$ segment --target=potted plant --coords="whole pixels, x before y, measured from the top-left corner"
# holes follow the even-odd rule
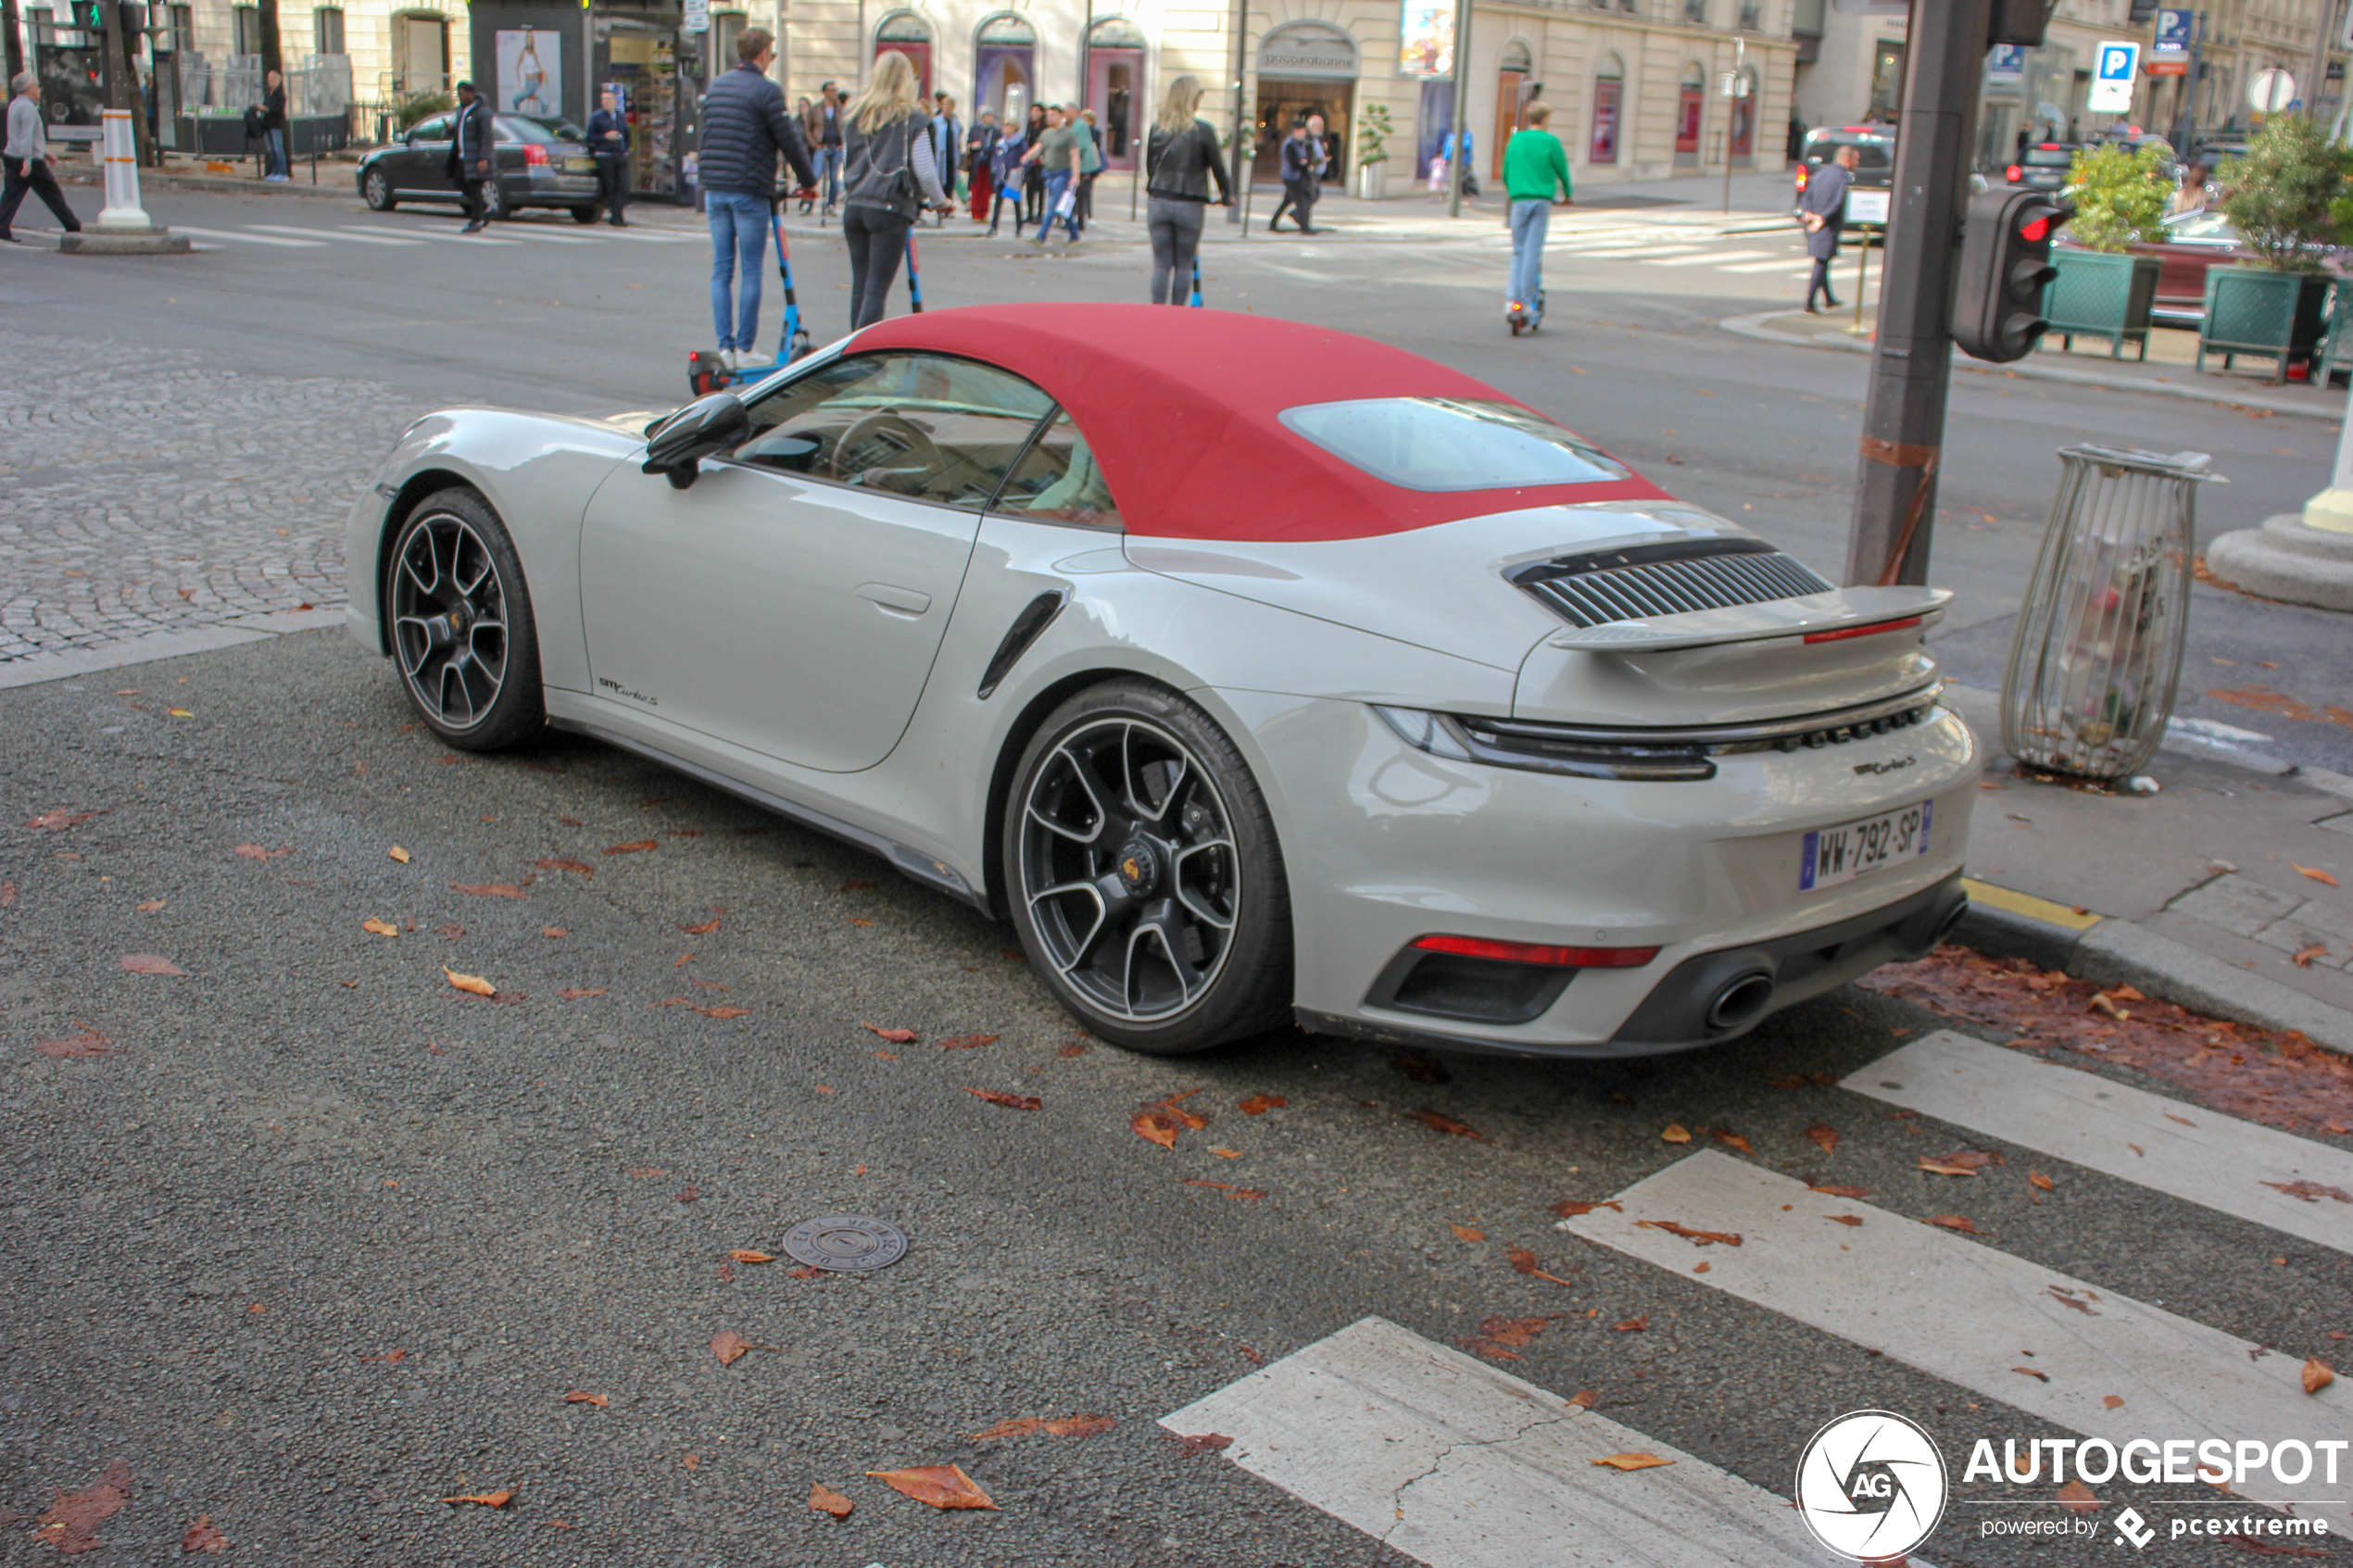
[[[2059,274],[2046,289],[2041,313],[2050,321],[2049,332],[2069,348],[2075,334],[2108,340],[2113,359],[2129,342],[2145,358],[2150,315],[2161,265],[2156,257],[2131,253],[2131,245],[2153,244],[2163,237],[2162,220],[2172,192],[2154,147],[2133,153],[2115,144],[2077,151],[2070,171],[2075,212],[2065,232],[2073,244],[2053,249],[2052,259]]]
[[[2274,116],[2255,140],[2246,157],[2226,161],[2220,169],[2223,213],[2259,259],[2256,263],[2209,269],[2197,366],[2208,352],[2221,353],[2227,370],[2237,354],[2250,353],[2277,358],[2279,381],[2285,381],[2292,361],[2310,358],[2322,329],[2322,304],[2331,280],[2323,266],[2324,254],[2338,237],[2334,204],[2346,193],[2347,154],[2331,144],[2318,122],[2301,114]]]
[[[1387,104],[1376,102],[1364,106],[1359,114],[1355,150],[1357,194],[1362,200],[1378,200],[1386,198],[1387,160],[1386,141],[1394,130]]]

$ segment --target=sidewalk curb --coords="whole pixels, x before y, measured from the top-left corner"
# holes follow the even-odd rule
[[[2080,931],[1974,899],[1954,940],[1991,957],[2021,957],[2044,969],[2059,971],[2101,985],[2129,985],[2145,995],[2213,1016],[2277,1030],[2300,1032],[2314,1043],[2341,1053],[2353,1054],[2353,1013],[2242,969],[2129,921],[2105,918]]]
[[[237,177],[170,174],[143,169],[139,181],[143,191],[156,190],[273,196],[294,195],[355,201],[360,200],[355,181],[340,181],[333,184],[323,182],[314,186],[303,182],[266,182]],[[101,173],[78,169],[59,173],[60,183],[96,188],[104,182]]]
[[[2095,372],[2024,362],[2007,367],[1982,367],[1955,362],[1952,372],[2012,377],[2176,398],[2223,407],[2260,409],[2272,414],[2335,421],[2343,417],[2343,408],[2315,407],[2254,393],[2217,392],[2188,385],[2105,376]],[[1780,331],[1764,323],[1790,312],[1784,308],[1723,319],[1717,324],[1731,333],[1762,341],[1833,352],[1869,353],[1872,345],[1860,340],[1829,340]]]

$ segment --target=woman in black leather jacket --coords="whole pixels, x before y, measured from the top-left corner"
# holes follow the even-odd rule
[[[1189,281],[1201,239],[1213,179],[1218,206],[1230,205],[1231,195],[1214,130],[1196,113],[1204,90],[1197,77],[1187,73],[1169,82],[1147,142],[1148,224],[1152,251],[1151,299],[1154,304],[1186,305]]]

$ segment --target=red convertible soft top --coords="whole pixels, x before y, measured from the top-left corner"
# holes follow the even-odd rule
[[[1102,468],[1128,531],[1139,535],[1235,541],[1325,541],[1375,536],[1531,506],[1667,498],[1642,478],[1491,490],[1428,492],[1387,483],[1292,432],[1277,417],[1287,408],[1341,400],[1409,396],[1516,401],[1484,383],[1417,356],[1344,332],[1248,314],[1141,305],[1064,303],[975,307],[886,320],[858,333],[850,347],[921,349],[963,356],[999,366],[1036,383],[1071,412]]]

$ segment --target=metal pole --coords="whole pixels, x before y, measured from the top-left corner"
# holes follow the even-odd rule
[[[1956,271],[1988,27],[1989,0],[1911,0],[1905,89],[1881,275],[1881,292],[1845,572],[1848,583],[1925,583],[1934,521],[1935,476],[1943,440],[1951,358],[1950,331]]]
[[[1856,285],[1855,321],[1849,330],[1852,334],[1861,335],[1867,331],[1864,325],[1864,297],[1868,285],[1869,262],[1871,247],[1869,234],[1858,229],[1858,270]]]
[[[1452,112],[1452,138],[1449,148],[1448,166],[1449,191],[1448,210],[1449,219],[1460,216],[1463,187],[1467,172],[1467,161],[1462,154],[1467,110],[1469,47],[1472,9],[1471,0],[1457,0],[1453,41],[1453,99]]]
[[[2308,88],[2304,97],[2306,115],[2317,122],[2319,103],[2326,82],[2326,69],[2339,8],[2334,0],[2322,0],[2318,7],[2319,15]]]
[[[1247,66],[1247,26],[1248,0],[1234,0],[1232,25],[1234,35],[1234,67],[1233,70],[1234,117],[1230,148],[1231,174],[1238,199],[1228,207],[1227,223],[1246,226],[1244,209],[1247,200],[1247,189],[1242,183],[1246,138],[1245,113]]]

